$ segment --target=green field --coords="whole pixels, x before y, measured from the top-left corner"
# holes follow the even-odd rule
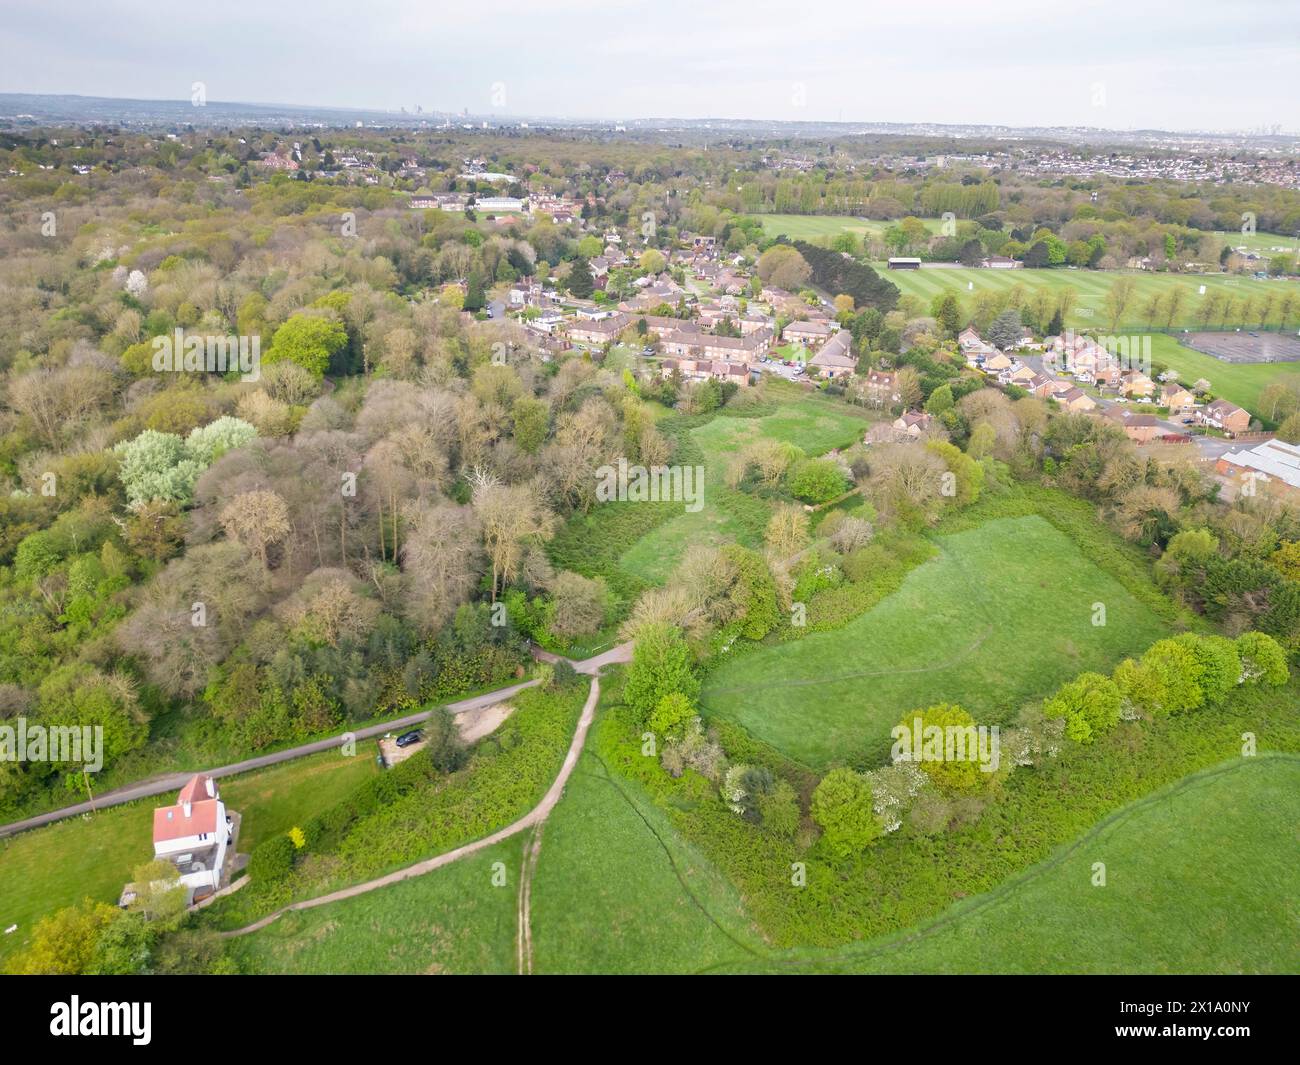
[[[1213,393],[1258,414],[1258,401],[1262,389],[1274,381],[1290,381],[1295,388],[1300,388],[1300,363],[1242,364],[1229,363],[1184,346],[1172,334],[1152,333],[1152,357],[1154,362],[1177,370],[1181,381],[1189,385],[1202,377],[1210,382]]]
[[[907,711],[947,700],[961,702],[980,722],[1002,722],[1014,717],[1023,701],[1045,694],[1084,669],[1109,670],[1122,656],[1142,649],[1167,633],[1165,622],[1083,554],[1071,539],[1039,516],[995,519],[973,530],[936,538],[940,555],[910,572],[900,590],[840,629],[749,652],[723,665],[708,678],[701,700],[709,713],[724,715],[792,757],[817,766],[843,757],[881,763],[889,750],[889,730]],[[1105,604],[1105,626],[1092,625],[1094,603]]]
[[[18,924],[16,933],[0,938],[0,960],[25,945],[35,921],[44,915],[87,898],[115,903],[134,868],[152,859],[152,810],[169,800],[168,795],[127,805],[112,807],[88,818],[71,818],[0,841],[0,925]],[[332,751],[220,781],[221,794],[229,809],[243,815],[238,848],[244,854],[259,842],[298,823],[337,800],[365,778],[378,772],[373,741],[359,744],[356,757],[344,758]]]
[[[1185,309],[1173,325],[1177,328],[1199,328],[1202,324],[1196,315],[1201,299],[1199,289],[1201,285],[1237,300],[1297,290],[1295,282],[1240,277],[1185,275],[1132,271],[1101,271],[1077,269],[989,269],[931,265],[918,270],[888,270],[883,262],[873,266],[895,284],[903,294],[916,296],[928,306],[936,295],[951,292],[966,301],[965,309],[970,312],[970,302],[979,292],[1009,292],[1019,284],[1028,292],[1041,287],[1057,290],[1068,286],[1074,288],[1079,296],[1066,325],[1079,330],[1110,330],[1104,306],[1105,297],[1120,276],[1132,277],[1136,284],[1135,293],[1117,329],[1148,331],[1153,324],[1143,317],[1145,305],[1153,293],[1162,293],[1181,285],[1189,291]]]
[[[593,753],[585,753],[560,804],[546,825],[533,890],[532,919],[536,971],[550,973],[685,973],[747,958],[762,958],[762,945],[745,914],[735,889],[672,828],[662,811],[649,802],[636,785],[610,773]]]
[[[335,974],[350,973],[453,974],[507,974],[516,972],[515,943],[518,884],[525,835],[521,834],[431,873],[395,885],[310,910],[287,913],[266,928],[228,941],[230,952],[244,973]],[[494,871],[504,877],[502,886],[494,885]]]
[[[775,214],[754,215],[761,223],[766,236],[773,237],[784,235],[793,240],[819,241],[824,238],[832,238],[842,232],[850,232],[860,238],[869,234],[876,237],[882,236],[885,230],[897,223],[850,216],[826,216]],[[943,221],[938,218],[922,219],[930,233],[938,233]]]
[[[684,512],[670,519],[639,540],[623,554],[620,560],[621,567],[648,583],[659,584],[666,582],[688,546],[699,545],[719,546],[731,542],[742,542],[754,547],[754,535],[741,520],[716,506],[707,505],[697,513]]]
[[[834,448],[848,446],[860,440],[868,425],[862,413],[842,404],[797,392],[793,398],[784,398],[778,411],[761,417],[739,417],[721,414],[691,431],[692,449],[701,452],[705,471],[704,507],[696,513],[681,513],[654,528],[626,550],[618,562],[622,569],[649,583],[660,583],[672,572],[687,547],[696,544],[718,544],[735,541],[750,547],[761,547],[763,531],[772,510],[762,499],[729,488],[724,481],[728,459],[754,440],[768,439],[792,443],[810,455],[822,454]]]
[[[1300,758],[1288,754],[1239,760],[1186,778],[1172,787],[1121,809],[1079,840],[995,891],[963,901],[917,931],[860,948],[844,948],[837,962],[818,965],[834,971],[933,973],[1295,973],[1300,971],[1300,938],[1294,934],[1300,899]],[[1106,886],[1093,886],[1095,862],[1105,863]]]
[[[774,950],[756,933],[734,888],[678,832],[636,784],[610,772],[589,749],[546,827],[532,886],[533,969],[537,973],[856,972],[1121,973],[1294,973],[1300,965],[1300,948],[1285,934],[1300,900],[1295,824],[1300,823],[1300,758],[1265,754],[1203,771],[1121,809],[1080,838],[995,890],[959,902],[934,919],[906,933],[834,949]],[[433,873],[315,910],[288,914],[264,930],[229,942],[242,971],[261,973],[507,973],[515,971],[518,886],[525,834]],[[1106,887],[1093,886],[1094,862],[1106,863]],[[505,885],[491,884],[495,862],[504,863]]]
[[[1247,235],[1235,230],[1230,232],[1216,232],[1212,235],[1234,248],[1243,248],[1261,255],[1268,257],[1286,252],[1296,252],[1298,248],[1296,235],[1289,236],[1273,233],[1258,232]]]

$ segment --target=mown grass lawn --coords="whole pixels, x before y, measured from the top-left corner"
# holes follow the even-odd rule
[[[18,924],[17,932],[0,938],[0,961],[25,945],[38,918],[86,898],[115,904],[134,868],[152,859],[152,810],[170,799],[165,795],[111,808],[89,817],[68,819],[0,841],[0,927]],[[355,757],[342,758],[337,752],[323,753],[220,781],[221,794],[228,807],[242,815],[239,849],[245,854],[257,843],[300,822],[333,803],[377,770],[374,741],[360,743]]]
[[[1059,268],[1043,269],[994,269],[939,266],[913,270],[888,270],[883,262],[871,265],[899,287],[901,293],[917,296],[928,306],[936,294],[951,293],[959,297],[969,314],[974,296],[983,291],[1007,293],[1019,284],[1029,293],[1040,287],[1058,290],[1067,286],[1075,288],[1078,300],[1065,325],[1081,330],[1111,331],[1103,302],[1119,276],[1132,278],[1136,292],[1116,330],[1144,332],[1151,330],[1151,323],[1141,317],[1151,295],[1179,286],[1186,288],[1188,297],[1180,317],[1172,324],[1176,327],[1196,328],[1201,324],[1196,315],[1201,301],[1200,286],[1238,300],[1270,294],[1280,296],[1293,283],[1276,280],[1258,280],[1247,277],[1185,275],[1131,271],[1104,271]]]
[[[825,238],[832,238],[843,232],[849,232],[860,238],[866,235],[880,236],[897,222],[875,220],[852,216],[821,216],[778,214],[754,215],[762,224],[766,236],[774,238],[783,234],[793,240],[804,240],[815,242]],[[942,218],[921,219],[931,233],[938,233],[942,224]]]
[[[889,730],[909,711],[943,701],[958,701],[983,723],[1012,720],[1025,700],[1043,696],[1084,669],[1110,670],[1124,655],[1137,652],[1167,633],[1167,624],[1083,554],[1071,539],[1039,516],[996,519],[971,530],[936,538],[940,555],[909,573],[901,589],[842,628],[747,652],[716,670],[708,679],[701,699],[707,713],[724,716],[796,759],[818,767],[842,758],[865,764],[883,764],[890,745]],[[1105,605],[1105,625],[1092,624],[1097,602]]]
[[[230,952],[244,973],[369,974],[514,974],[518,891],[524,833],[426,875],[314,909],[288,913],[260,931],[228,941]]]
[[[917,931],[862,947],[845,947],[833,963],[829,957],[816,967],[843,971],[945,973],[1295,973],[1300,970],[1300,939],[1295,934],[1296,911],[1300,904],[1300,851],[1296,827],[1300,822],[1300,759],[1292,754],[1241,760],[1191,776],[1172,787],[1122,809],[1078,841],[999,889],[964,901]],[[1094,862],[1105,863],[1105,887],[1093,886]]]
[[[585,753],[569,784],[564,798],[547,821],[532,893],[532,919],[535,971],[543,973],[684,973],[765,958],[762,945],[743,910],[738,894],[707,860],[677,834],[661,811],[645,798],[636,784],[610,773],[593,753]]]

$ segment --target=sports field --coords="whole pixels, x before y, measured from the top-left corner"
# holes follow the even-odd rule
[[[883,262],[873,266],[895,283],[903,294],[916,296],[928,306],[935,296],[950,292],[967,302],[964,308],[969,314],[971,301],[979,292],[1009,292],[1019,284],[1028,292],[1041,287],[1057,290],[1072,286],[1078,294],[1074,309],[1065,324],[1076,329],[1109,330],[1111,324],[1105,306],[1105,299],[1118,277],[1130,277],[1135,283],[1135,291],[1116,329],[1147,331],[1164,324],[1144,318],[1146,305],[1153,294],[1161,294],[1181,285],[1187,292],[1186,306],[1173,323],[1174,328],[1200,328],[1203,324],[1197,317],[1201,286],[1235,300],[1260,299],[1270,294],[1278,298],[1289,290],[1300,296],[1300,283],[1276,279],[1262,280],[1244,277],[1182,275],[1132,271],[1099,271],[1063,268],[1043,269],[997,269],[928,265],[918,270],[888,270]]]
[[[1300,363],[1229,363],[1182,345],[1176,335],[1157,333],[1151,335],[1153,363],[1178,371],[1181,381],[1189,385],[1202,378],[1209,381],[1214,394],[1258,414],[1260,393],[1264,387],[1276,381],[1283,381],[1300,391]]]
[[[898,223],[890,221],[880,221],[851,216],[822,216],[779,214],[753,215],[762,223],[765,234],[769,237],[784,235],[793,240],[803,240],[818,242],[825,238],[831,238],[843,232],[849,232],[860,238],[867,235],[881,236],[887,228]],[[938,233],[943,221],[938,218],[921,219],[931,233]]]
[[[909,573],[901,589],[840,629],[747,653],[721,666],[707,680],[701,699],[707,713],[726,716],[795,759],[818,767],[840,758],[883,764],[890,744],[889,731],[907,712],[943,701],[959,701],[982,723],[1004,722],[1016,715],[1023,701],[1050,693],[1057,685],[1088,669],[1107,671],[1127,654],[1140,650],[1167,633],[1164,621],[1087,558],[1070,538],[1039,516],[993,520],[969,531],[936,538],[940,555]],[[1105,604],[1105,625],[1093,625],[1095,603]]]

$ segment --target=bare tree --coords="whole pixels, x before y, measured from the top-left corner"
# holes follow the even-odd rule
[[[478,520],[473,509],[442,501],[437,505],[410,503],[404,510],[406,533],[401,551],[403,571],[408,585],[404,612],[426,632],[435,631],[450,618],[457,606],[468,601],[482,571],[483,557]]]
[[[529,545],[551,539],[558,520],[545,504],[535,484],[518,485],[491,485],[474,492],[473,505],[481,523],[484,546],[492,568],[492,596],[495,601],[501,586],[511,581],[517,575]]]
[[[258,555],[264,574],[269,572],[269,551],[272,546],[284,542],[291,530],[288,508],[283,498],[274,492],[267,490],[253,490],[236,496],[222,508],[220,519],[227,536],[240,542]]]

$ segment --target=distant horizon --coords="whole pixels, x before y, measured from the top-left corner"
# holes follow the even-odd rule
[[[423,117],[486,120],[497,125],[536,121],[572,124],[597,123],[604,125],[662,122],[772,124],[783,125],[899,126],[908,127],[929,126],[972,129],[993,128],[1012,130],[1090,130],[1105,133],[1165,133],[1186,136],[1204,135],[1223,136],[1239,135],[1300,137],[1300,129],[1237,128],[1080,125],[1064,123],[1019,125],[993,121],[960,121],[940,119],[842,118],[784,118],[776,116],[747,117],[714,115],[655,114],[617,117],[577,114],[552,114],[521,112],[459,111],[436,107],[413,111],[414,105],[389,107],[265,100],[208,99],[204,106],[253,108],[356,113],[418,120]],[[0,90],[0,100],[21,97],[39,97],[112,103],[194,106],[188,97],[113,96],[95,93],[45,92],[26,90]]]
[[[313,98],[323,102],[295,106],[399,113],[401,108],[513,118],[580,115],[593,122],[641,122],[669,116],[691,121],[890,123],[1189,132],[1243,132],[1300,127],[1292,78],[1300,37],[1300,5],[1244,0],[1227,12],[1217,0],[1187,0],[1175,12],[1114,0],[1061,0],[1046,10],[1035,0],[933,0],[924,6],[868,5],[840,0],[813,0],[795,10],[769,0],[703,5],[686,0],[554,0],[544,8],[507,0],[492,8],[465,0],[443,0],[434,8],[404,0],[374,0],[363,8],[348,0],[286,0],[274,6],[245,0],[168,9],[140,0],[66,0],[57,7],[33,0],[9,0],[0,30],[0,91],[147,101],[188,100],[193,83],[203,82],[208,100],[265,101]]]

